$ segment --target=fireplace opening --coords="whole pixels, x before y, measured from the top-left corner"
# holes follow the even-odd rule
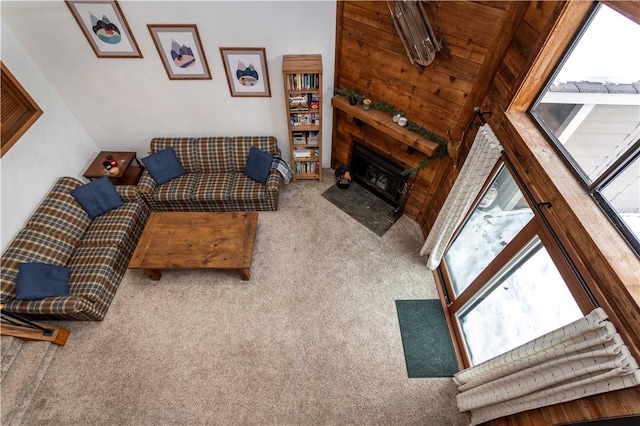
[[[394,207],[398,207],[401,199],[404,185],[409,177],[406,175],[402,175],[403,168],[395,164],[371,150],[359,142],[355,142],[352,155],[350,168],[353,180],[374,194]]]

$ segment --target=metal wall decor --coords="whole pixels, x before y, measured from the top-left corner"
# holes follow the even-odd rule
[[[424,67],[430,65],[435,58],[436,52],[446,51],[442,31],[433,11],[428,2],[425,1],[427,8],[425,9],[421,0],[396,0],[387,2],[394,25],[399,35],[408,56],[412,64],[417,64]]]

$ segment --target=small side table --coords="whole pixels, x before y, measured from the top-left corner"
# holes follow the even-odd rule
[[[114,185],[136,185],[138,182],[144,170],[137,158],[136,152],[101,151],[82,176],[91,180],[108,176]],[[118,161],[119,169],[119,174],[110,174],[108,170],[103,166],[103,162],[106,161],[109,154]]]

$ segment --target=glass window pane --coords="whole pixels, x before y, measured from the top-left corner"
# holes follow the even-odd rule
[[[597,179],[604,171],[627,151],[640,135],[640,95],[637,90],[640,79],[640,55],[628,53],[640,49],[640,26],[607,6],[601,4],[592,20],[558,72],[553,82],[532,111],[554,136],[590,183]]]
[[[503,166],[485,193],[465,224],[444,256],[456,296],[462,293],[477,276],[533,217],[533,213],[508,170]]]
[[[579,318],[583,315],[545,248],[537,237],[495,277],[471,300],[458,312],[457,317],[470,358],[471,365],[476,365],[495,356],[503,353]]]
[[[637,239],[640,239],[640,157],[633,162],[621,173],[601,190],[602,194],[615,209],[626,224],[634,233]]]

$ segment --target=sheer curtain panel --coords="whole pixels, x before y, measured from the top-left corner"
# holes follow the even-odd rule
[[[420,255],[429,255],[426,266],[431,270],[435,270],[438,266],[447,247],[454,233],[472,204],[499,158],[502,148],[500,144],[489,125],[481,126],[475,138],[470,151],[452,188],[421,250]]]
[[[473,425],[516,413],[545,406],[573,400],[600,393],[612,391],[640,384],[640,372],[638,365],[605,313],[601,308],[597,308],[587,316],[476,366],[461,371],[454,376],[454,381],[458,387],[457,404],[460,411],[471,411]]]

